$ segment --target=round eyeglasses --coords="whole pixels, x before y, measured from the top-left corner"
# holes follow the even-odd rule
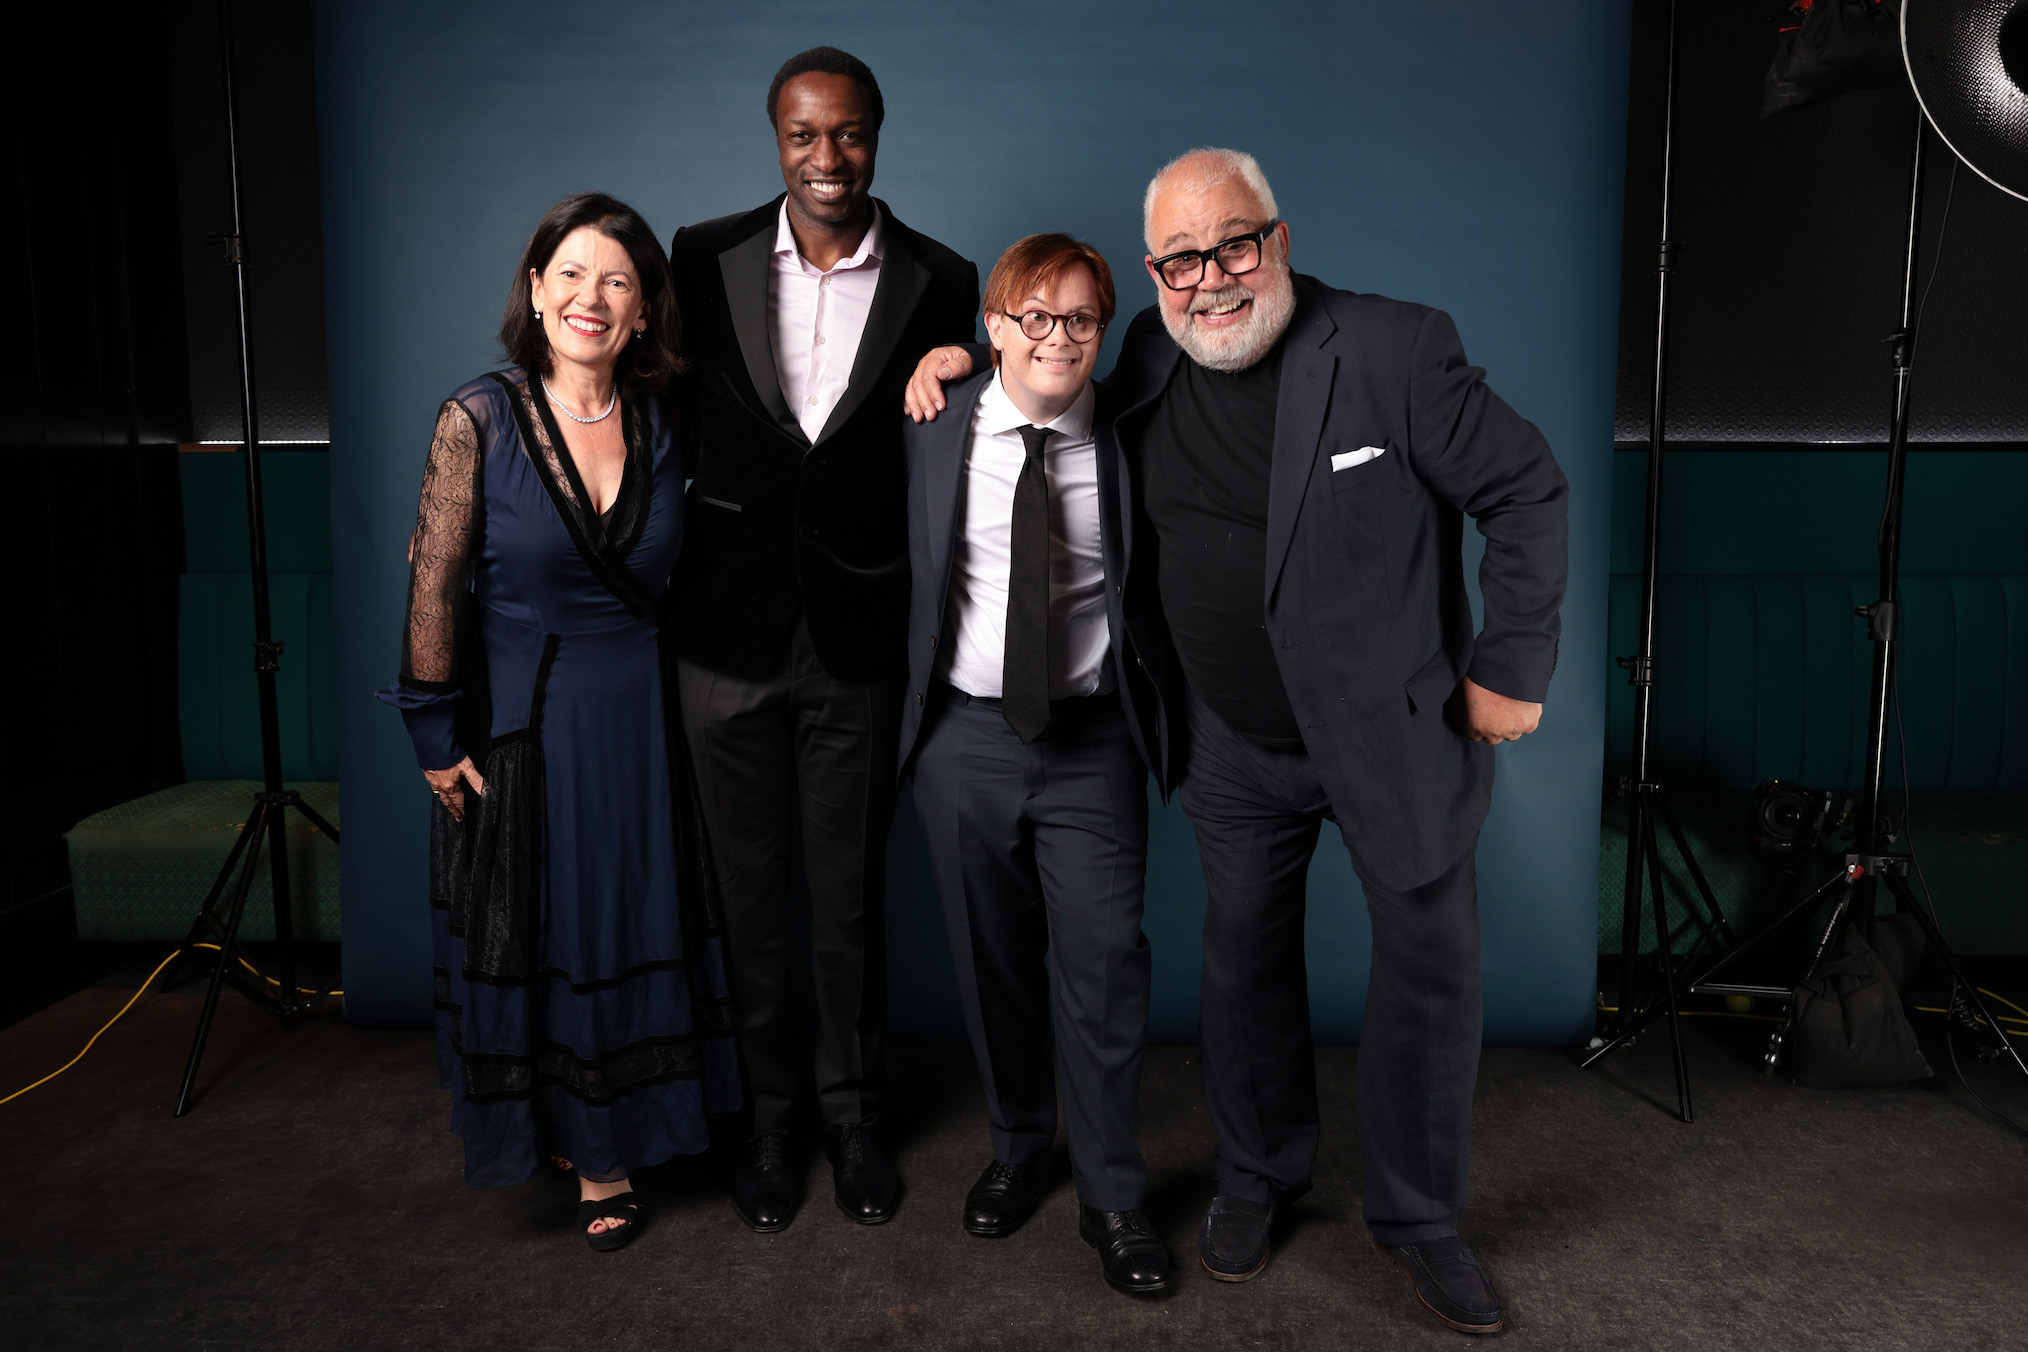
[[[1259,230],[1224,240],[1205,250],[1184,250],[1154,259],[1153,265],[1164,284],[1171,290],[1191,289],[1202,281],[1207,259],[1215,261],[1226,276],[1240,276],[1256,270],[1262,262],[1264,242],[1281,222],[1276,218]]]
[[[1079,344],[1089,343],[1105,326],[1097,317],[1086,313],[1058,315],[1038,310],[1031,310],[1023,313],[1001,312],[1008,318],[1016,320],[1023,334],[1032,341],[1040,342],[1047,339],[1060,322],[1070,340]]]

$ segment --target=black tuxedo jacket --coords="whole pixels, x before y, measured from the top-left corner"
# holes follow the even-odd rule
[[[977,403],[994,375],[988,348],[974,348],[980,371],[948,388],[947,410],[934,421],[917,424],[903,418],[912,585],[907,644],[909,681],[899,740],[898,772],[905,774],[915,753],[948,620],[949,586],[954,549],[962,524],[969,439]],[[1136,698],[1143,687],[1128,682],[1129,660],[1122,584],[1128,573],[1131,555],[1131,520],[1125,508],[1127,493],[1124,462],[1111,413],[1112,393],[1102,384],[1095,389],[1094,428],[1101,546],[1110,644],[1108,655],[1139,751],[1151,767],[1158,762],[1155,747],[1149,740],[1153,711]]]
[[[673,236],[670,252],[687,349],[697,367],[677,385],[692,475],[686,543],[675,577],[681,655],[712,669],[756,677],[766,672],[799,613],[805,615],[818,658],[830,676],[852,681],[904,673],[909,580],[900,412],[903,388],[917,361],[930,347],[973,339],[979,303],[977,267],[902,224],[882,202],[883,255],[878,284],[845,395],[813,444],[785,404],[772,351],[767,289],[781,198],[750,212],[686,227]]]
[[[1445,709],[1464,676],[1509,698],[1542,702],[1555,665],[1567,568],[1566,482],[1540,432],[1485,386],[1483,370],[1468,364],[1450,317],[1427,307],[1337,290],[1298,275],[1298,308],[1286,337],[1271,464],[1264,619],[1291,706],[1351,851],[1382,885],[1406,890],[1438,876],[1473,846],[1490,802],[1493,749],[1468,739]],[[1134,493],[1143,546],[1126,579],[1124,604],[1143,701],[1160,703],[1159,773],[1165,791],[1176,783],[1187,755],[1182,687],[1161,611],[1154,544]],[[1183,356],[1152,306],[1133,320],[1108,383],[1129,482],[1138,481],[1140,433]],[[1485,615],[1476,635],[1463,575],[1461,526],[1468,515],[1487,542],[1479,575]]]

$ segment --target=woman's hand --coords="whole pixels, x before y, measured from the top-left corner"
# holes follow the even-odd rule
[[[971,355],[962,346],[950,345],[933,349],[922,358],[906,388],[904,402],[906,414],[916,422],[933,421],[946,406],[943,390],[944,383],[965,378],[972,373]]]
[[[472,792],[484,795],[484,781],[468,755],[452,767],[439,770],[427,770],[423,772],[433,794],[449,811],[456,821],[463,822],[465,809],[465,784],[469,782]]]

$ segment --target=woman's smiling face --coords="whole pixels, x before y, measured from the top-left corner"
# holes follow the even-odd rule
[[[588,225],[566,236],[542,272],[531,271],[532,307],[539,311],[554,359],[596,369],[609,369],[647,319],[645,300],[631,260],[623,245]]]

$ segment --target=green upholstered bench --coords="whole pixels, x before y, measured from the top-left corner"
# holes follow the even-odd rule
[[[79,938],[85,941],[177,941],[183,938],[242,829],[260,784],[251,780],[205,780],[171,787],[84,818],[66,837],[77,907]],[[338,848],[298,814],[288,814],[292,929],[297,940],[337,943],[340,936]],[[254,942],[273,938],[273,907],[269,867],[263,859],[249,897],[241,935]],[[329,782],[290,783],[311,807],[340,828],[337,785]]]
[[[1872,649],[1852,609],[1871,600],[1878,584],[1869,576],[1665,575],[1659,582],[1654,769],[1728,918],[1736,925],[1785,895],[1788,882],[1748,853],[1747,811],[1754,785],[1774,777],[1829,791],[1855,790],[1862,779]],[[1913,791],[1912,840],[1932,889],[1946,937],[1963,954],[2028,955],[2028,584],[2028,577],[1912,576],[1903,580],[1900,683],[1907,738],[1906,781]],[[1620,951],[1627,803],[1613,798],[1605,806],[1600,859],[1600,952]],[[1631,766],[1632,692],[1616,670],[1610,693],[1606,770],[1609,784]],[[1609,654],[1634,650],[1639,579],[1615,574],[1610,595]],[[1661,837],[1672,903],[1694,895],[1665,831]],[[1889,786],[1897,803],[1904,770],[1890,719]]]
[[[67,836],[79,936],[82,940],[177,941],[182,940],[251,807],[262,773],[256,685],[252,669],[251,577],[245,572],[184,574],[179,593],[179,722],[187,783],[109,809],[80,822]],[[274,633],[286,646],[277,680],[284,778],[312,806],[338,827],[331,578],[328,573],[273,573],[270,588]],[[289,821],[295,936],[310,941],[339,941],[338,848],[293,813]],[[249,903],[243,932],[253,941],[272,937],[272,901],[264,864]]]

